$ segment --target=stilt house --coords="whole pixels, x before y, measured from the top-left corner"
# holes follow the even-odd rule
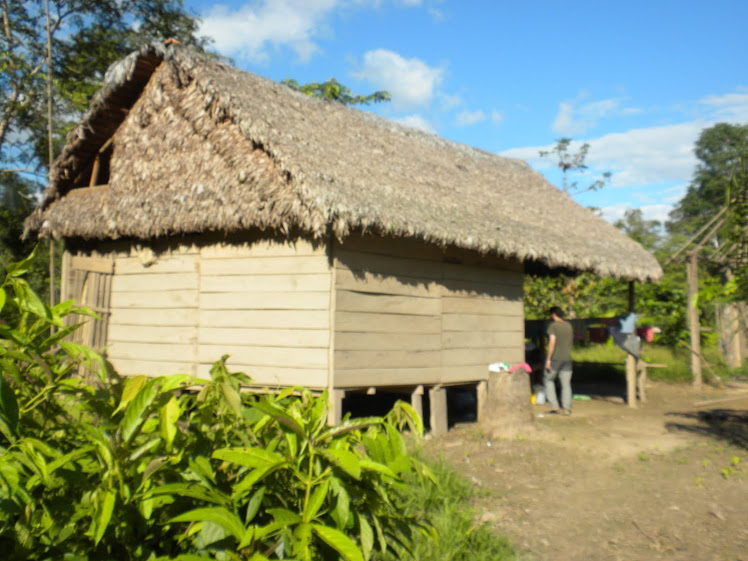
[[[27,233],[65,240],[61,298],[73,298],[95,309],[102,319],[88,322],[79,335],[85,343],[103,349],[122,375],[186,372],[205,378],[213,361],[228,353],[230,367],[246,371],[261,388],[297,385],[330,390],[337,411],[344,391],[397,387],[418,397],[426,388],[439,400],[443,386],[485,381],[490,362],[518,363],[524,361],[523,272],[539,268],[576,270],[640,280],[659,279],[662,270],[649,252],[551,185],[525,163],[451,142],[339,104],[308,97],[286,87],[177,45],[147,45],[112,66],[82,121],[70,134],[51,174],[51,183],[39,208],[27,221]]]

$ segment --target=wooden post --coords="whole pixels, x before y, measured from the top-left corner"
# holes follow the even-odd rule
[[[479,422],[483,421],[486,414],[485,409],[488,396],[488,380],[482,380],[477,383],[476,392],[477,410],[476,415],[478,423]]]
[[[687,311],[688,322],[690,334],[692,385],[700,389],[702,385],[702,376],[700,354],[700,327],[698,307],[696,305],[696,300],[698,292],[698,255],[696,251],[692,251],[687,253],[687,284],[688,286]]]
[[[448,432],[447,403],[446,389],[440,386],[436,386],[429,390],[430,420],[431,431],[434,436],[445,434]]]
[[[424,390],[423,385],[420,385],[415,388],[411,394],[411,405],[416,412],[418,413],[419,417],[423,418],[423,396]]]
[[[627,353],[626,360],[626,371],[627,393],[627,405],[632,408],[637,408],[637,399],[636,384],[637,370],[636,366],[637,360],[632,354]]]
[[[342,420],[342,401],[346,393],[342,390],[333,389],[328,396],[329,401],[328,418],[328,425],[333,426],[339,425]]]

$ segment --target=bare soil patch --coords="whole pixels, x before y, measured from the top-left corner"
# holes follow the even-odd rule
[[[575,402],[572,416],[549,415],[546,406],[535,406],[536,423],[513,438],[490,439],[478,423],[453,426],[448,434],[424,443],[427,454],[444,457],[455,469],[487,491],[476,503],[482,521],[488,522],[514,542],[524,558],[553,561],[591,560],[610,561],[690,560],[697,561],[748,561],[748,387],[739,385],[722,390],[707,388],[698,392],[687,386],[649,383],[647,403],[634,410],[621,403],[602,398]]]

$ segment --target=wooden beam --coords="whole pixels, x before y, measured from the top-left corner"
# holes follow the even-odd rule
[[[342,420],[342,401],[345,396],[345,391],[334,389],[329,392],[328,424],[331,426],[335,426],[340,424]]]
[[[637,370],[636,365],[637,359],[632,355],[627,353],[626,358],[626,374],[627,392],[626,397],[628,406],[631,408],[637,408],[636,374]]]
[[[687,285],[688,289],[687,306],[687,315],[690,334],[691,362],[692,383],[694,387],[701,388],[703,381],[702,382],[700,335],[699,314],[698,308],[696,304],[698,292],[698,255],[696,251],[692,251],[687,253]]]
[[[419,385],[412,391],[411,396],[411,405],[418,415],[423,419],[423,397],[424,389],[423,385]]]

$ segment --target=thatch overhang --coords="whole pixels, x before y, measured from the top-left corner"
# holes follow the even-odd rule
[[[39,208],[27,219],[26,230],[44,237],[99,239],[133,238],[141,240],[214,231],[230,233],[257,227],[282,231],[300,230],[320,238],[332,233],[342,240],[351,232],[371,231],[379,234],[410,237],[443,246],[455,246],[557,268],[592,271],[601,275],[643,280],[660,278],[663,272],[654,257],[635,242],[554,187],[525,163],[452,142],[343,105],[304,96],[289,88],[176,45],[151,44],[114,64],[80,124],[72,130],[52,171],[50,185]],[[85,187],[96,155],[114,134],[116,155],[107,186]],[[118,130],[133,111],[152,138],[154,153],[143,139]],[[168,167],[171,149],[188,153],[194,165]],[[152,156],[135,160],[137,142]]]

